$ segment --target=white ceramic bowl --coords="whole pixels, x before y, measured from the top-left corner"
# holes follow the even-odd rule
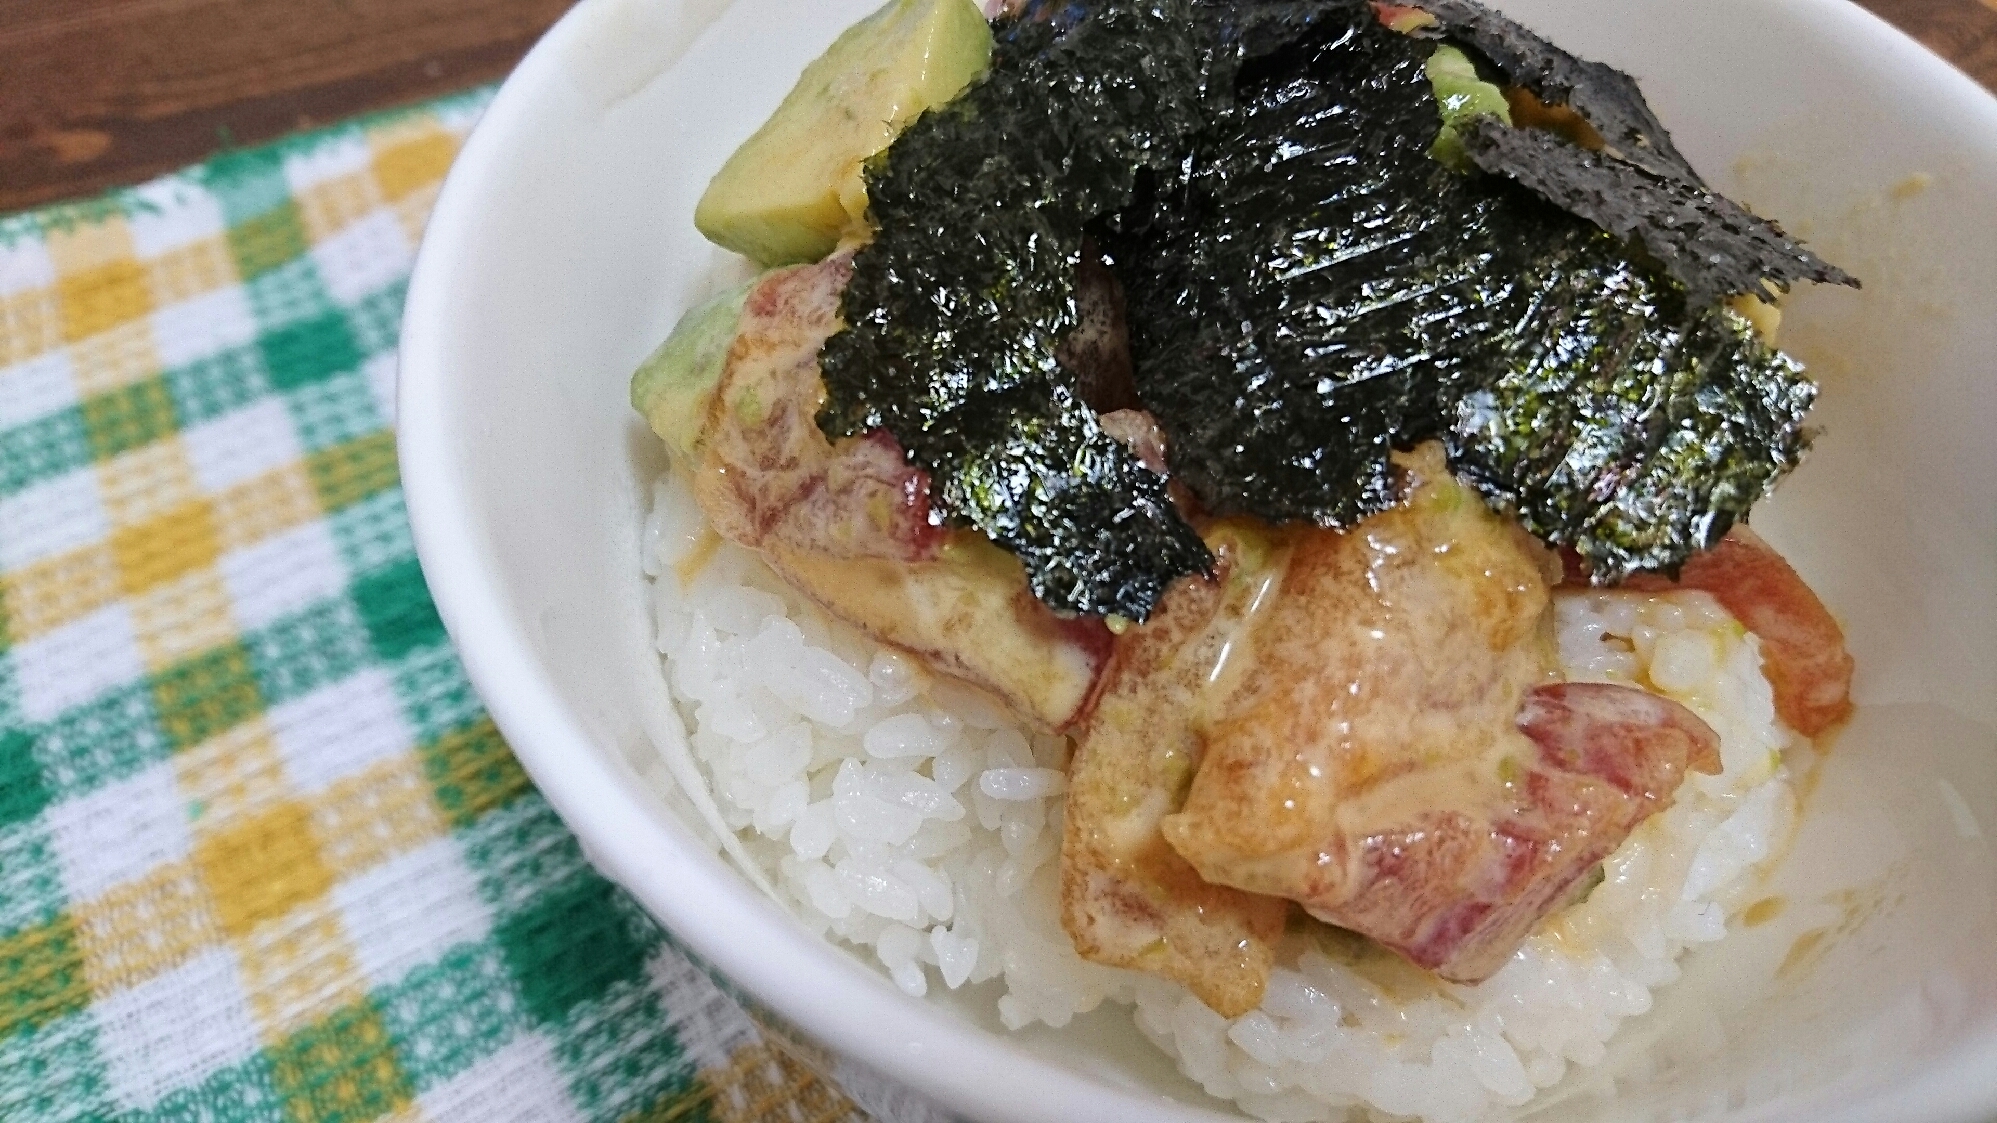
[[[1546,1117],[1975,1122],[1997,1119],[1997,451],[1997,100],[1846,0],[1513,0],[1504,6],[1575,50],[1635,72],[1684,150],[1711,177],[1864,278],[1864,292],[1810,291],[1791,305],[1786,340],[1824,382],[1819,450],[1757,520],[1844,618],[1858,659],[1860,714],[1834,748],[1776,888],[1797,902],[1838,901],[1844,911],[1800,907],[1688,960],[1686,976],[1581,1079],[1619,1076],[1618,1100],[1566,1096]],[[629,762],[653,751],[641,715],[676,737],[660,684],[639,571],[637,532],[658,451],[626,403],[627,375],[726,263],[691,227],[692,204],[720,161],[774,106],[804,63],[877,0],[582,0],[507,81],[451,173],[421,252],[403,326],[400,455],[419,551],[444,619],[480,691],[524,764],[598,864],[710,964],[817,1040],[976,1120],[1216,1120],[1234,1115],[1175,1075],[1120,1013],[1096,1013],[1065,1031],[1003,1035],[978,1011],[904,996],[870,965],[804,932],[717,857],[637,777]]]

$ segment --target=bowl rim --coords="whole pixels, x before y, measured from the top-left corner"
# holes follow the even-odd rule
[[[560,696],[519,623],[512,618],[454,461],[447,388],[454,368],[445,325],[453,303],[452,276],[483,232],[476,207],[484,185],[503,175],[528,107],[544,87],[561,80],[570,44],[622,0],[581,0],[540,39],[503,83],[462,147],[440,191],[419,247],[404,308],[397,386],[397,451],[416,550],[441,618],[475,689],[535,784],[580,841],[592,865],[633,894],[690,951],[817,1041],[953,1110],[977,1117],[1066,1123],[1073,1119],[1228,1120],[1243,1116],[1111,1084],[1045,1060],[922,999],[908,998],[851,954],[810,933],[667,817],[669,813],[633,790]],[[1923,1080],[1876,1090],[1862,1099],[1827,1102],[1829,1096],[1748,1110],[1735,1120],[1808,1118],[1826,1123],[1863,1123],[1880,1118],[1977,1123],[1997,1115],[1997,1037],[1937,1061]],[[1773,8],[1809,9],[1807,18],[1839,38],[1862,39],[1895,68],[1914,68],[1939,97],[1989,119],[1997,137],[1997,96],[1860,6],[1840,0],[1761,0]]]

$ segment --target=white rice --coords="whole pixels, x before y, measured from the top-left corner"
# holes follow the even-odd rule
[[[1621,1020],[1645,1013],[1687,949],[1724,938],[1729,917],[1752,900],[1756,869],[1782,848],[1795,813],[1783,752],[1808,745],[1777,722],[1755,640],[1705,594],[1561,593],[1557,607],[1561,656],[1570,677],[1642,685],[1688,705],[1722,735],[1723,774],[1690,776],[1672,809],[1645,822],[1607,864],[1605,882],[1534,935],[1496,976],[1477,986],[1443,984],[1387,958],[1294,939],[1260,1009],[1229,1021],[1173,983],[1081,961],[1058,923],[1057,882],[1067,747],[1060,737],[1026,734],[985,697],[844,626],[798,596],[749,552],[712,542],[683,483],[660,481],[643,538],[666,676],[721,815],[786,903],[813,931],[868,950],[908,995],[998,980],[998,1013],[1006,1026],[1061,1025],[1106,1001],[1133,1005],[1137,1027],[1210,1093],[1275,1122],[1406,1116],[1442,1123],[1502,1117],[1577,1066],[1597,1064]]]

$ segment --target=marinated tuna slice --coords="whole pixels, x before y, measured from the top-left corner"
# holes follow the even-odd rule
[[[1077,392],[1083,402],[1099,414],[1141,409],[1141,403],[1136,394],[1125,312],[1125,296],[1120,282],[1091,239],[1084,240],[1075,278],[1076,325],[1056,350],[1055,358],[1076,380]]]
[[[1134,409],[1122,409],[1102,415],[1099,419],[1103,431],[1121,442],[1150,470],[1161,475],[1168,475],[1164,437],[1154,418],[1148,412]],[[1190,504],[1180,501],[1182,509]]]
[[[813,419],[825,398],[816,356],[838,324],[839,299],[851,270],[850,257],[836,256],[821,263],[774,271],[758,282],[748,295],[701,433],[695,489],[701,507],[722,537],[761,552],[788,581],[831,611],[874,635],[925,657],[932,666],[993,691],[1024,717],[1055,730],[1072,724],[1086,707],[1110,650],[1110,634],[1100,622],[1061,619],[1030,595],[1017,562],[968,533],[948,530],[931,514],[928,476],[908,464],[897,442],[881,429],[830,443]]]
[[[1772,687],[1778,717],[1801,734],[1814,737],[1839,724],[1851,714],[1850,686],[1855,667],[1840,626],[1825,605],[1780,554],[1745,526],[1737,524],[1715,548],[1690,557],[1675,582],[1651,574],[1634,578],[1624,587],[1640,590],[1691,589],[1708,592],[1760,641],[1763,669]]]
[[[1085,713],[1112,650],[1112,636],[1099,620],[1060,618],[1032,595],[1016,560],[969,532],[957,532],[934,562],[900,563],[884,558],[847,558],[771,543],[764,557],[789,582],[840,617],[878,638],[921,656],[931,668],[990,690],[1021,716],[1051,730],[1068,730]]]
[[[1476,981],[1496,970],[1533,925],[1646,817],[1667,805],[1688,768],[1718,770],[1715,736],[1686,710],[1636,692],[1557,684],[1548,586],[1559,574],[1556,561],[1449,476],[1438,449],[1429,444],[1396,461],[1408,484],[1408,501],[1343,533],[1311,529],[1295,535],[1281,584],[1253,620],[1196,725],[1205,753],[1182,809],[1162,822],[1164,837],[1207,881],[1297,901],[1322,920],[1362,933],[1450,980]]]
[[[1720,772],[1717,735],[1686,707],[1641,690],[1609,684],[1562,683],[1529,690],[1516,724],[1537,750],[1502,768],[1509,804],[1488,820],[1458,812],[1412,816],[1407,823],[1357,840],[1340,840],[1346,851],[1328,848],[1348,870],[1342,903],[1320,916],[1367,935],[1449,980],[1474,983],[1496,973],[1540,919],[1568,900],[1576,883],[1615,850],[1640,822],[1669,806],[1686,771]]]
[[[696,479],[696,495],[716,530],[726,538],[755,549],[780,542],[794,550],[839,557],[873,557],[915,562],[935,559],[946,534],[929,519],[927,478],[905,461],[890,435],[872,433],[831,446],[812,418],[820,396],[815,351],[837,323],[839,296],[850,273],[850,257],[838,256],[819,264],[771,272],[750,290],[700,437],[704,467]]]
[[[1211,681],[1228,660],[1235,640],[1281,577],[1280,558],[1254,533],[1222,527],[1204,536],[1215,558],[1215,579],[1189,578],[1173,586],[1149,621],[1119,636],[1101,697],[1079,734],[1070,773],[1062,854],[1062,921],[1079,955],[1096,962],[1141,970],[1178,981],[1223,1016],[1236,1017],[1260,1005],[1291,903],[1208,883],[1164,840],[1158,824],[1179,805],[1199,764],[1202,746],[1191,721]]]

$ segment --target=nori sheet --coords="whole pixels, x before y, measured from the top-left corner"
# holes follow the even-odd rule
[[[1607,145],[1602,153],[1591,152],[1543,130],[1506,128],[1496,121],[1458,130],[1472,159],[1485,171],[1509,177],[1558,206],[1620,236],[1638,241],[1653,260],[1687,287],[1692,302],[1703,305],[1730,295],[1772,296],[1767,285],[1786,293],[1797,280],[1858,286],[1855,278],[1801,246],[1777,225],[1712,192],[1674,144],[1630,75],[1604,64],[1575,57],[1516,22],[1472,0],[1416,0],[1439,21],[1439,33],[1477,52],[1507,82],[1527,89],[1547,105],[1570,107],[1598,131]]]
[[[1508,83],[1527,89],[1547,105],[1571,107],[1595,128],[1618,157],[1661,176],[1704,187],[1704,181],[1680,153],[1631,76],[1605,64],[1575,57],[1517,22],[1474,0],[1414,0],[1414,5],[1437,17],[1441,33],[1481,54]]]
[[[847,328],[830,338],[819,356],[828,397],[818,423],[832,439],[885,427],[932,476],[934,505],[955,523],[974,527],[1022,559],[1033,593],[1056,610],[1144,620],[1174,578],[1211,569],[1211,556],[1168,499],[1164,482],[1101,428],[1056,348],[1078,322],[1075,283],[1087,221],[1127,206],[1141,175],[1165,172],[1182,157],[1202,120],[1204,62],[1185,0],[1102,0],[1089,6],[1044,2],[998,24],[989,76],[955,100],[922,116],[865,169],[876,239],[858,253],[841,308]]]
[[[1362,0],[1042,0],[997,25],[992,72],[954,102],[925,114],[867,168],[875,241],[860,251],[841,308],[846,325],[820,352],[828,398],[818,423],[833,439],[885,427],[933,477],[933,508],[1020,556],[1034,594],[1061,611],[1144,620],[1173,579],[1210,568],[1211,558],[1155,476],[1101,429],[1087,399],[1101,391],[1059,357],[1081,317],[1076,280],[1086,245],[1104,252],[1126,288],[1137,392],[1168,434],[1171,467],[1208,511],[1346,527],[1399,498],[1387,452],[1440,437],[1454,469],[1546,541],[1575,548],[1599,583],[1676,565],[1716,541],[1803,453],[1814,386],[1698,284],[1691,293],[1649,254],[1505,177],[1454,172],[1428,156],[1441,118],[1422,65],[1434,44],[1385,30]],[[1626,74],[1571,58],[1465,0],[1442,0],[1454,30],[1551,104],[1571,103],[1602,131],[1648,153],[1647,175],[1703,192]],[[1688,253],[1719,233],[1688,232]],[[1534,167],[1573,164],[1565,152]]]
[[[1692,304],[1708,305],[1730,295],[1772,296],[1768,284],[1786,293],[1799,280],[1858,286],[1857,280],[1788,237],[1779,226],[1696,184],[1665,177],[1602,153],[1591,152],[1545,130],[1511,127],[1485,116],[1457,130],[1465,152],[1483,170],[1509,178],[1546,199],[1616,235],[1640,242],[1645,252],[1685,286]]]
[[[1219,109],[1183,179],[1149,196],[1150,216],[1124,219],[1124,236],[1104,235],[1126,285],[1139,393],[1166,431],[1172,469],[1212,512],[1345,527],[1398,499],[1387,451],[1441,437],[1455,469],[1544,540],[1576,548],[1604,584],[1637,570],[1668,570],[1714,541],[1801,456],[1813,386],[1730,312],[1688,301],[1684,288],[1629,253],[1619,239],[1498,177],[1456,174],[1427,155],[1441,120],[1423,65],[1433,45],[1382,29],[1367,5],[1332,4],[1340,18],[1316,16],[1297,41],[1241,62],[1234,102]]]

